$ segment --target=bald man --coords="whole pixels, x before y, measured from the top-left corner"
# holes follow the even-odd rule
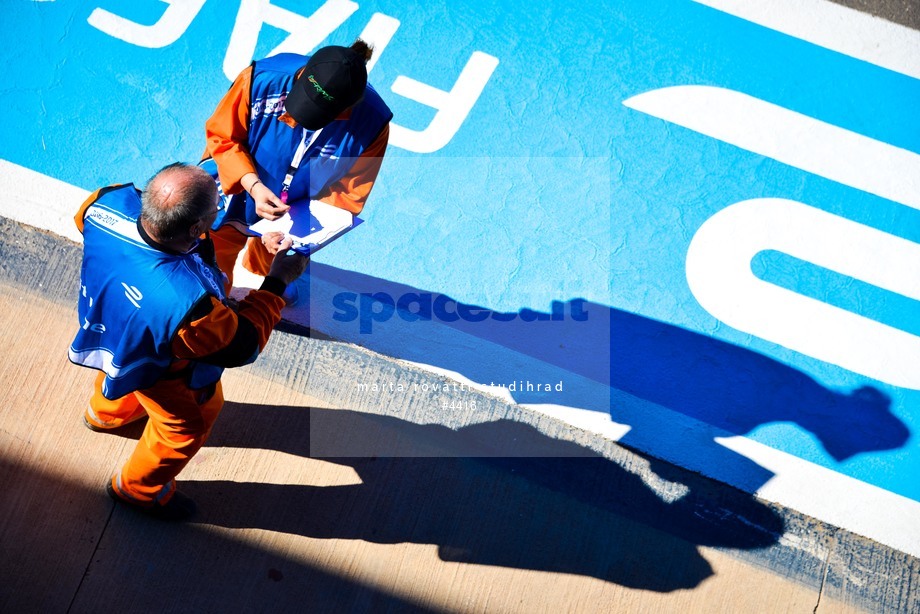
[[[106,485],[107,493],[116,501],[163,520],[184,520],[195,512],[195,503],[176,489],[176,477],[205,442],[223,405],[220,379],[223,369],[252,363],[265,346],[274,326],[280,321],[284,289],[304,271],[307,258],[281,250],[271,262],[270,270],[260,289],[251,291],[235,309],[226,303],[223,275],[216,265],[208,231],[219,210],[219,197],[212,177],[195,165],[173,164],[161,169],[142,192],[129,183],[96,190],[79,209],[75,221],[85,240],[78,311],[80,328],[69,350],[70,361],[99,371],[83,421],[93,431],[109,431],[147,417],[146,429],[128,462]]]

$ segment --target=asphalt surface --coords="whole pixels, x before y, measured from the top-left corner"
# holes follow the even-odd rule
[[[880,17],[889,21],[915,29],[920,29],[920,3],[916,0],[830,0],[838,4]]]

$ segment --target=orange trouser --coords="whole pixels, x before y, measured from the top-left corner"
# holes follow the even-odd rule
[[[217,263],[221,271],[227,275],[228,280],[225,291],[229,292],[233,279],[233,270],[238,256],[241,250],[246,247],[242,262],[243,266],[251,272],[264,276],[268,274],[273,258],[258,237],[248,237],[229,225],[225,225],[218,230],[209,233],[214,244]]]
[[[181,379],[160,380],[150,388],[132,393],[113,401],[105,398],[100,390],[105,375],[100,372],[96,379],[90,404],[95,420],[112,428],[131,421],[145,412],[148,417],[147,425],[133,453],[120,472],[112,478],[113,487],[123,497],[143,502],[158,502],[164,505],[172,496],[176,489],[175,478],[204,444],[223,405],[223,396],[220,382],[200,390],[193,390],[187,387]]]

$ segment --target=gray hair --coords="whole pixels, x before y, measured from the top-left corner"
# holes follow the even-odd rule
[[[181,163],[174,163],[164,167],[151,178],[142,193],[141,218],[146,221],[158,239],[167,241],[182,237],[197,221],[206,216],[215,208],[217,189],[213,178],[205,171],[198,166]]]

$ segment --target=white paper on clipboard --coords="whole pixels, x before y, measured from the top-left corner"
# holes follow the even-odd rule
[[[294,242],[294,249],[308,253],[312,253],[360,223],[359,219],[350,212],[320,201],[311,200],[308,210],[302,206],[294,206],[282,217],[277,220],[260,220],[248,228],[259,235],[271,232],[282,232]]]

